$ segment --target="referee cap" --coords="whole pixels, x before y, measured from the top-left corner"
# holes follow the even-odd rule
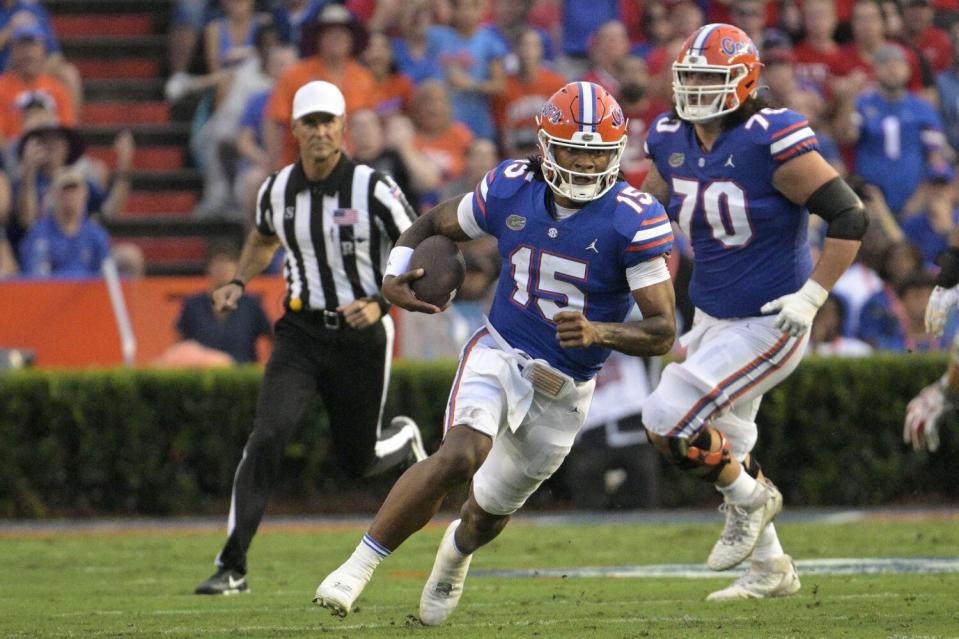
[[[345,101],[342,93],[336,85],[323,81],[311,81],[298,89],[293,99],[292,118],[295,120],[309,114],[318,112],[327,113],[337,116],[342,116],[345,112]]]

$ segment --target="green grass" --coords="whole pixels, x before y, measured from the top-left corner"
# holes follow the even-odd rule
[[[359,611],[342,621],[309,603],[316,584],[351,552],[363,530],[356,528],[277,529],[266,525],[257,537],[250,560],[252,594],[235,597],[200,597],[190,594],[197,583],[212,572],[211,560],[223,539],[220,532],[179,530],[33,535],[22,538],[0,537],[0,637],[103,637],[126,636],[203,637],[408,637],[469,639],[473,637],[614,638],[653,637],[959,637],[959,574],[804,576],[801,595],[786,599],[715,604],[702,601],[705,595],[729,582],[729,576],[712,579],[514,578],[470,577],[460,607],[444,628],[424,628],[414,618],[419,595],[443,527],[432,526],[415,536],[384,564],[359,601]],[[473,560],[473,570],[703,562],[720,526],[716,525],[628,525],[540,526],[518,520]],[[789,523],[779,527],[783,544],[799,558],[959,556],[959,526],[956,521],[873,521],[839,525]]]

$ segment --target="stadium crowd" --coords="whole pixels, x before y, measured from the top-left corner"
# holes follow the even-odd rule
[[[629,119],[629,143],[621,165],[627,181],[638,187],[649,167],[643,145],[648,124],[671,105],[671,63],[684,38],[706,22],[728,22],[743,27],[761,50],[765,98],[772,107],[789,107],[806,115],[814,126],[823,155],[855,186],[873,220],[859,257],[818,317],[809,352],[855,356],[877,350],[920,351],[947,349],[957,326],[934,339],[924,332],[923,311],[933,286],[934,258],[945,247],[958,214],[954,151],[959,145],[959,3],[954,0],[659,0],[595,0],[591,2],[544,0],[176,0],[169,37],[167,101],[199,105],[193,116],[192,159],[204,175],[203,196],[194,213],[198,219],[230,219],[250,223],[259,185],[268,174],[294,159],[288,118],[294,91],[306,81],[323,78],[341,87],[347,101],[349,148],[355,158],[391,174],[417,208],[424,211],[447,197],[467,191],[501,159],[538,153],[535,120],[545,100],[568,81],[582,79],[600,84],[616,96]],[[4,152],[0,183],[0,277],[96,275],[106,236],[96,219],[117,217],[124,209],[135,146],[128,132],[116,138],[117,165],[113,171],[86,155],[76,129],[83,96],[80,74],[62,55],[47,12],[34,0],[6,0],[0,4],[0,130]],[[466,247],[470,280],[445,321],[446,338],[408,331],[407,351],[424,356],[455,356],[455,345],[479,323],[500,263],[490,243]],[[689,246],[680,242],[670,263],[680,296],[678,316],[687,329],[693,317],[681,280],[689,274]],[[809,231],[814,247],[825,235],[814,216]],[[63,212],[72,204],[87,211],[81,221]]]

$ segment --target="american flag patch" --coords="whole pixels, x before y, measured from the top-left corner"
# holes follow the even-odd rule
[[[337,225],[352,225],[358,223],[358,215],[359,211],[357,209],[349,208],[338,208],[333,211],[333,222]]]

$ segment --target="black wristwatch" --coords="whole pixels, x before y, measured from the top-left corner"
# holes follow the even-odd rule
[[[245,292],[245,283],[241,280],[237,278],[233,279],[226,284],[228,285],[233,284],[238,285],[241,289],[241,290]]]

